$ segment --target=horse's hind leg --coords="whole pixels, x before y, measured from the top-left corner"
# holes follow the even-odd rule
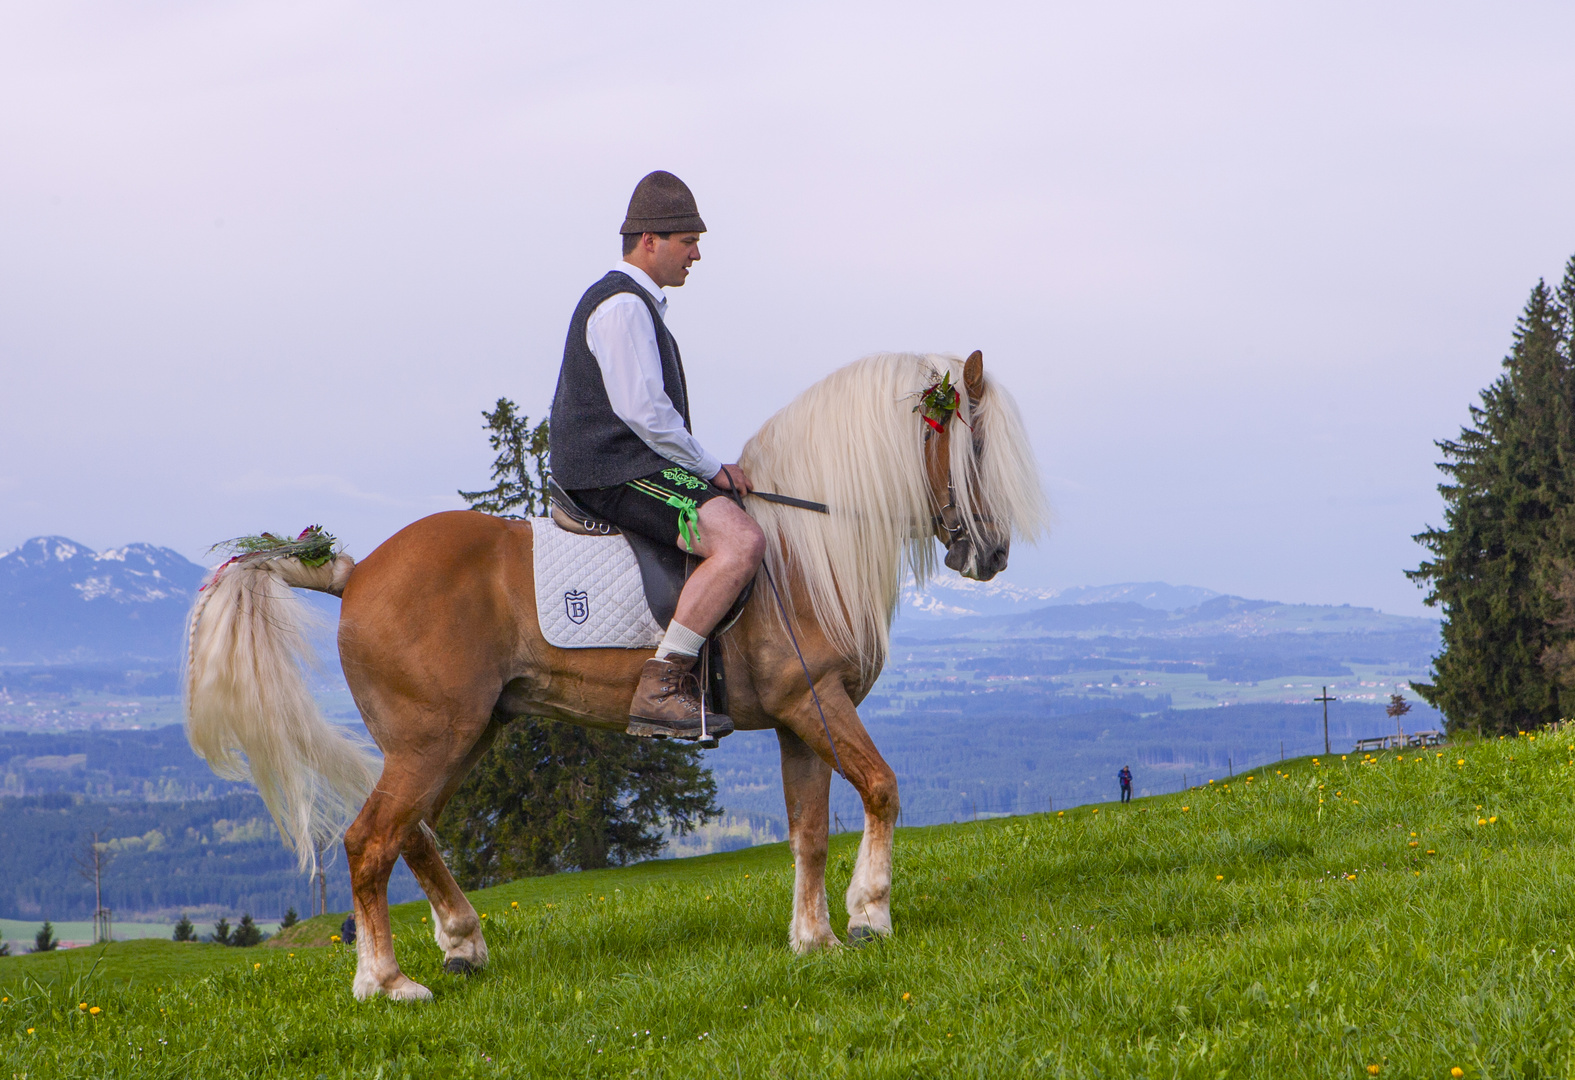
[[[784,789],[789,827],[789,841],[795,868],[794,907],[790,930],[790,946],[800,953],[839,944],[830,922],[825,883],[828,842],[829,787],[832,770],[799,736],[785,728],[778,728]]]
[[[490,724],[463,760],[451,768],[441,793],[417,831],[408,837],[402,852],[407,864],[427,896],[431,906],[435,941],[445,954],[444,971],[462,976],[478,970],[488,962],[488,952],[477,913],[443,861],[429,823],[435,823],[449,799],[479,758],[489,749],[499,730],[498,724]]]
[[[463,975],[479,970],[488,963],[488,951],[477,913],[444,863],[433,836],[424,824],[407,842],[403,850],[406,862],[427,896],[431,907],[435,940],[445,957],[444,970],[450,974]]]
[[[388,878],[412,831],[419,835],[422,809],[413,800],[401,797],[400,771],[396,762],[386,760],[382,779],[344,836],[352,884],[358,963],[352,989],[356,999],[365,1000],[382,993],[394,1000],[423,1000],[432,997],[429,989],[402,974],[393,949],[387,897]]]

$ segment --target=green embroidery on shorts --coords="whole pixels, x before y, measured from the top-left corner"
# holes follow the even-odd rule
[[[707,482],[697,477],[685,469],[675,466],[663,470],[661,475],[677,485],[690,490],[699,490],[708,487]]]

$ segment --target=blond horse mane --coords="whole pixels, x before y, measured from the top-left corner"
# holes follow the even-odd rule
[[[949,370],[953,385],[963,386],[963,360],[953,356],[884,352],[855,361],[817,382],[768,420],[744,447],[740,462],[756,488],[827,503],[829,516],[751,499],[747,506],[767,536],[767,561],[791,606],[790,581],[797,582],[830,643],[869,675],[883,666],[889,646],[889,629],[906,570],[921,588],[935,571],[938,559],[924,458],[924,424],[913,410],[924,389]],[[1045,531],[1048,513],[1028,439],[1015,403],[1001,385],[987,378],[983,400],[971,403],[964,392],[958,416],[966,428],[953,421],[950,463],[958,508],[967,522],[976,508],[987,508],[998,530],[1032,542]],[[755,603],[776,604],[766,588],[757,591]],[[969,428],[983,445],[975,462]]]

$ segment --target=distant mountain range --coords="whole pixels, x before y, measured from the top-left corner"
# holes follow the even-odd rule
[[[946,573],[929,582],[921,592],[911,582],[904,588],[899,605],[900,617],[912,620],[951,619],[970,616],[1012,614],[1046,606],[1079,605],[1126,602],[1157,610],[1170,611],[1191,607],[1221,595],[1213,590],[1191,586],[1173,586],[1163,582],[1126,583],[1102,586],[1081,586],[1058,589],[1036,589],[1001,580],[981,582]]]
[[[1203,587],[1147,582],[1037,590],[1005,581],[975,582],[947,573],[929,583],[924,591],[904,589],[895,633],[916,638],[1173,637],[1377,633],[1436,639],[1437,623],[1428,619],[1385,615],[1372,609],[1344,606],[1285,604],[1226,596]],[[142,660],[174,665],[179,659],[185,619],[207,570],[173,550],[141,543],[99,552],[62,536],[36,537],[0,555],[0,664],[55,664]]]
[[[0,664],[45,664],[135,660],[172,664],[179,660],[185,616],[207,571],[175,551],[147,544],[133,544],[100,552],[61,536],[36,537],[0,555]]]
[[[1431,618],[1390,615],[1367,607],[1291,604],[1216,594],[1184,607],[1166,607],[1129,600],[1104,600],[1096,597],[1119,594],[1122,589],[1152,589],[1150,585],[1078,590],[1091,599],[1046,604],[1005,614],[912,618],[894,628],[896,636],[913,639],[955,638],[999,641],[1042,638],[1129,638],[1162,639],[1214,637],[1253,638],[1286,635],[1378,635],[1414,638],[1436,647],[1440,624]]]

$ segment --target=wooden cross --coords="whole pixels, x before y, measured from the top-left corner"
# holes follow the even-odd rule
[[[1324,686],[1322,696],[1312,699],[1323,703],[1323,721],[1325,741],[1325,756],[1331,755],[1328,725],[1328,702],[1339,700],[1327,694],[1327,686]]]

